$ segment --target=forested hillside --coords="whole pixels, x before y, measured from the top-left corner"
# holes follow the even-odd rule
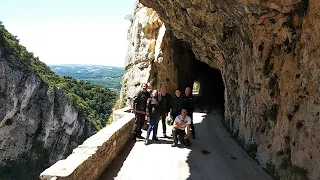
[[[59,77],[55,72],[51,71],[49,67],[44,63],[40,61],[38,57],[34,57],[33,53],[27,51],[25,47],[19,44],[19,39],[11,34],[5,29],[4,25],[0,24],[0,43],[3,47],[3,55],[10,61],[9,63],[15,68],[19,67],[19,70],[26,71],[36,74],[44,81],[50,86],[55,86],[64,89],[69,97],[79,110],[81,114],[82,113],[89,117],[95,131],[99,130],[107,124],[108,124],[107,120],[112,111],[112,107],[113,107],[116,99],[117,93],[109,89],[97,84],[92,83],[74,79],[70,77]]]
[[[70,64],[65,64],[61,65],[48,65],[52,71],[56,73],[60,76],[68,76],[72,77],[76,79],[82,80],[86,82],[91,82],[96,83],[105,87],[119,91],[121,88],[120,82],[121,82],[124,72],[124,68],[118,67],[105,66],[97,65],[90,65]]]

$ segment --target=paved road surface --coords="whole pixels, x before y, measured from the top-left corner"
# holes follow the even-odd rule
[[[221,115],[216,109],[212,112],[207,114],[201,113],[194,113],[194,121],[197,134],[197,139],[191,139],[192,146],[189,148],[175,147],[171,147],[172,139],[168,138],[161,138],[162,134],[161,123],[159,123],[159,129],[158,133],[160,141],[156,142],[151,141],[151,144],[145,146],[144,141],[130,142],[117,159],[106,172],[102,175],[101,180],[107,180],[111,179],[122,180],[208,180],[271,180],[272,178],[266,174],[258,164],[246,154],[236,142],[231,138],[229,133],[224,129],[221,123]],[[172,132],[167,132],[168,136]]]

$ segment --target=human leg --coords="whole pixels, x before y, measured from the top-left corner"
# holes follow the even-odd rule
[[[141,130],[142,127],[145,120],[145,115],[137,113],[135,115],[135,123],[133,129],[134,134],[135,138],[137,138],[135,137],[141,138],[142,131]]]
[[[152,129],[153,129],[154,124],[152,123],[150,122],[152,121],[150,121],[147,131],[146,139],[149,139],[150,134]]]
[[[149,137],[152,129],[154,129],[154,122],[152,118],[150,116],[149,128],[148,126],[146,138],[145,145],[148,145],[149,143]]]
[[[152,140],[154,140],[158,141],[157,134],[158,126],[160,117],[157,115],[155,115],[151,117],[154,125],[153,128],[153,135]]]
[[[173,114],[170,114],[173,120],[172,126],[173,125],[175,118],[180,114],[176,113],[171,113]],[[173,136],[172,132],[170,136]]]
[[[165,123],[166,119],[166,114],[164,113],[161,114],[162,118],[161,117],[162,122],[163,134],[164,137],[168,137],[166,135],[166,121]]]
[[[189,147],[190,146],[190,142],[189,139],[184,139],[184,142],[183,143],[185,147]]]
[[[178,141],[178,137],[176,136],[178,136],[177,131],[179,129],[173,128],[172,131],[173,138],[173,142],[172,147],[178,146],[177,145]]]
[[[196,135],[194,126],[193,121],[193,112],[189,113],[188,112],[188,116],[192,117],[191,118],[191,126],[190,124],[191,128],[191,132],[193,139],[195,139],[195,135]]]
[[[177,113],[172,113],[171,115],[174,122],[175,118],[180,114]]]
[[[185,132],[184,130],[178,129],[177,132],[179,139],[180,143],[183,144],[184,144],[184,140]]]

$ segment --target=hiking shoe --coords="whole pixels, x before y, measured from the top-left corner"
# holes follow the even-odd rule
[[[152,140],[157,141],[159,141],[159,139],[155,137],[153,138],[152,139]]]
[[[167,138],[169,137],[165,134],[163,134],[164,139],[165,138]]]
[[[145,143],[143,144],[148,145],[149,143],[149,139],[146,139]]]
[[[185,144],[184,142],[183,147],[186,148],[190,146],[190,144]]]
[[[139,139],[145,139],[143,136],[139,135],[136,137]]]
[[[170,146],[173,147],[177,147],[177,145],[178,144],[174,143]]]

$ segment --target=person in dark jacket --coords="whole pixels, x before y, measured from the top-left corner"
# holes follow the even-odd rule
[[[192,95],[192,92],[191,87],[187,86],[185,90],[185,96],[183,98],[183,102],[182,106],[187,110],[187,116],[191,117],[191,131],[193,139],[197,138],[196,137],[195,129],[194,127],[193,120],[194,104],[194,99]]]
[[[136,94],[133,98],[132,105],[132,112],[136,113],[135,114],[135,123],[133,129],[134,135],[134,139],[138,138],[143,139],[145,138],[141,136],[142,132],[141,129],[143,125],[144,124],[146,111],[147,99],[150,98],[150,94],[147,90],[148,86],[145,82],[142,86],[142,90],[141,90],[138,92]]]
[[[173,120],[175,120],[176,116],[180,115],[181,114],[183,99],[181,95],[181,91],[178,89],[176,89],[175,92],[175,94],[172,98],[171,103],[171,107],[170,114]]]
[[[152,129],[153,131],[153,136],[152,140],[159,141],[157,138],[157,130],[160,117],[160,108],[158,99],[158,95],[157,90],[153,90],[151,96],[147,101],[147,107],[146,109],[147,119],[149,122],[149,126],[147,130],[147,134],[146,138],[145,145],[148,145],[149,143],[149,137]]]
[[[161,86],[161,93],[159,93],[158,97],[160,104],[160,108],[161,112],[160,114],[162,122],[163,132],[163,137],[167,137],[166,132],[166,117],[170,111],[171,103],[172,96],[168,93],[167,94],[167,89],[164,85],[162,88]]]

